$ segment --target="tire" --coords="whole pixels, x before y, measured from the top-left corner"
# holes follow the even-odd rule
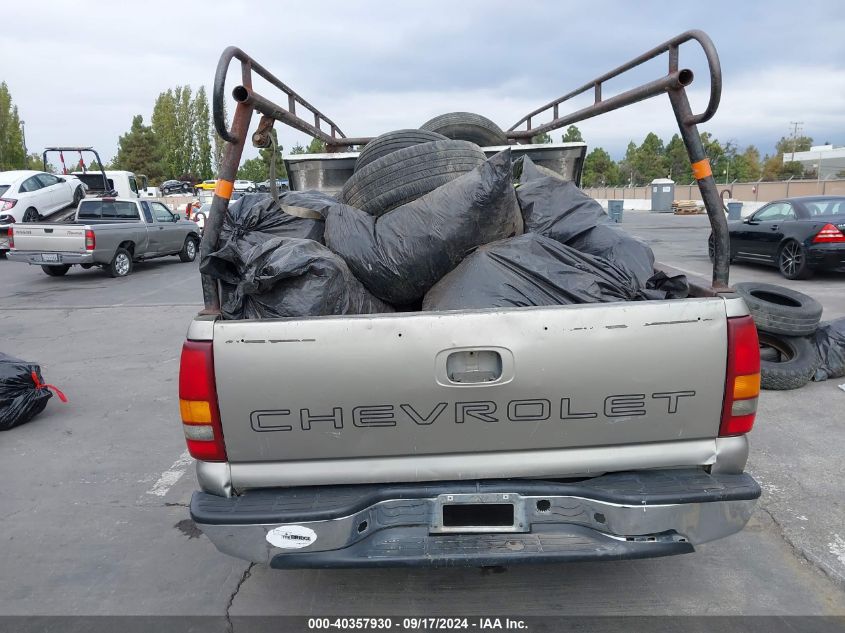
[[[94,264],[80,264],[80,267],[85,270],[89,270],[89,269],[93,268]]]
[[[183,193],[189,193],[190,191],[190,187],[187,185],[183,185],[182,190]]]
[[[178,255],[181,261],[187,263],[192,262],[196,259],[198,247],[196,238],[192,236],[188,236],[185,241],[181,250]]]
[[[422,125],[419,129],[439,133],[453,140],[462,140],[472,142],[482,147],[508,144],[508,139],[504,131],[492,121],[480,115],[467,112],[454,112],[435,117]]]
[[[70,265],[63,265],[59,266],[41,266],[42,270],[49,276],[58,277],[63,276],[70,270]]]
[[[788,336],[805,336],[813,334],[816,330],[822,314],[822,306],[814,299],[804,294],[778,285],[753,282],[746,282],[733,285],[737,292],[745,301],[759,331]]]
[[[777,258],[778,268],[780,272],[785,278],[793,280],[807,279],[812,275],[812,271],[809,266],[804,248],[797,241],[791,240],[783,245],[779,250]]]
[[[761,388],[771,390],[788,390],[800,388],[808,383],[820,364],[820,360],[814,347],[809,338],[784,336],[763,332],[758,332],[761,345],[776,349],[779,353],[779,361],[773,361],[761,359]]]
[[[37,222],[40,216],[40,215],[36,209],[30,206],[24,213],[22,218],[22,222]]]
[[[84,189],[80,186],[75,189],[72,205],[75,209],[78,206],[84,197]]]
[[[120,277],[124,277],[130,274],[133,267],[132,256],[130,252],[123,248],[118,248],[112,260],[106,268],[111,277],[117,278]]]
[[[374,216],[379,216],[399,206],[411,202],[484,163],[486,156],[477,145],[464,141],[447,140],[420,144],[399,150],[376,160],[353,174],[344,186],[341,196],[341,200]]]
[[[780,352],[775,348],[766,345],[760,344],[760,357],[761,361],[779,362],[780,358]]]
[[[428,142],[433,142],[443,140],[448,140],[446,136],[438,133],[424,130],[408,129],[403,129],[382,134],[365,145],[361,151],[355,164],[355,171],[359,170],[376,160],[398,150]]]
[[[0,252],[0,259],[6,259],[7,253],[7,251],[3,250],[1,251]]]

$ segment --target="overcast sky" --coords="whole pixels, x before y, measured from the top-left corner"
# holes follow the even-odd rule
[[[368,136],[403,127],[417,127],[436,114],[457,110],[477,111],[507,128],[527,112],[685,30],[699,27],[712,37],[720,54],[724,78],[722,102],[715,118],[701,127],[723,141],[757,145],[762,153],[771,152],[776,141],[789,132],[789,121],[803,121],[803,132],[819,142],[845,143],[845,1],[671,2],[484,0],[248,2],[224,1],[41,3],[3,1],[3,33],[0,39],[0,80],[6,80],[26,127],[26,142],[31,152],[52,144],[94,145],[106,158],[115,154],[118,136],[127,130],[135,113],[148,122],[157,94],[180,83],[210,89],[218,57],[226,45],[238,45],[335,121],[348,136]],[[668,99],[662,96],[579,125],[589,146],[604,146],[618,159],[631,139],[639,143],[650,130],[668,139],[676,129]],[[681,48],[681,64],[698,72],[691,90],[694,110],[703,108],[709,86],[701,53],[689,44]],[[277,123],[283,146],[308,140],[305,135]],[[665,56],[631,81],[651,80],[666,72]],[[227,83],[227,94],[238,78],[233,71]],[[281,96],[266,94],[283,104]]]

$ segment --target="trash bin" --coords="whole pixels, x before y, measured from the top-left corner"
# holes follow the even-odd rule
[[[623,211],[623,200],[608,200],[608,212],[609,216],[612,221],[617,223],[621,223],[622,219]]]
[[[674,201],[674,191],[675,183],[670,179],[656,179],[651,182],[651,194],[652,212],[672,212],[672,205]]]
[[[743,206],[742,202],[737,202],[733,201],[727,203],[728,211],[728,219],[733,221],[734,220],[741,220],[741,211]]]

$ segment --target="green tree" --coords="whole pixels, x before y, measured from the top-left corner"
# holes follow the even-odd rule
[[[776,153],[780,155],[796,152],[809,151],[812,145],[813,141],[812,137],[799,135],[797,136],[782,137],[776,144]]]
[[[27,159],[24,145],[20,119],[17,106],[13,104],[11,95],[6,82],[1,82],[0,87],[0,171],[20,169],[26,165]]]
[[[791,178],[802,178],[804,175],[804,167],[800,162],[794,161],[790,161],[783,163],[779,173],[779,179],[784,180]]]
[[[674,134],[665,148],[665,159],[668,170],[669,177],[677,183],[684,184],[688,184],[693,181],[690,159],[684,143],[679,134]]]
[[[657,178],[665,178],[668,171],[666,165],[664,144],[661,139],[654,133],[649,133],[645,138],[642,144],[634,152],[632,158],[632,162],[635,173],[639,176],[635,184],[646,184]]]
[[[308,153],[307,149],[298,142],[291,148],[290,154],[293,155],[303,154]]]
[[[152,128],[161,151],[163,170],[166,178],[176,178],[182,171],[182,166],[180,162],[180,140],[178,134],[178,128],[176,110],[176,102],[172,88],[160,94],[155,103],[151,120]]]
[[[194,126],[193,142],[196,151],[191,171],[196,175],[198,180],[204,180],[213,178],[212,165],[212,156],[211,127],[209,106],[204,85],[199,87],[192,103]]]
[[[754,182],[760,179],[761,173],[761,165],[759,152],[755,146],[751,145],[746,147],[744,151],[735,157],[733,171],[735,172],[737,180],[743,182]]]
[[[177,86],[174,91],[174,98],[176,106],[176,135],[179,141],[177,149],[177,162],[178,166],[177,173],[182,180],[196,180],[196,174],[191,171],[196,162],[196,149],[194,125],[194,110],[192,106],[192,90],[190,86]]]
[[[760,179],[763,181],[775,181],[780,179],[780,173],[783,163],[780,155],[776,154],[772,156],[766,155],[762,164],[761,175]]]
[[[325,153],[326,149],[326,143],[323,141],[313,137],[307,148],[305,153],[311,154],[320,153]]]
[[[583,142],[583,138],[581,133],[578,127],[574,125],[570,125],[566,130],[562,137],[562,142]]]
[[[544,132],[536,135],[531,138],[531,144],[544,144],[553,142],[552,138],[549,134]]]
[[[601,148],[595,148],[589,153],[585,159],[582,174],[582,186],[589,187],[615,185],[624,181],[619,168],[606,151]]]
[[[169,172],[163,163],[159,140],[152,127],[143,125],[143,118],[140,114],[134,116],[130,130],[119,138],[117,154],[112,165],[117,169],[126,170],[146,175],[151,183],[159,183],[171,176],[173,172]]]
[[[621,174],[621,184],[627,184],[634,185],[638,184],[641,178],[638,172],[636,163],[637,147],[633,141],[629,141],[624,159],[619,163],[619,167]]]
[[[237,171],[237,178],[256,182],[260,182],[268,179],[268,171],[267,166],[261,156],[246,160]]]

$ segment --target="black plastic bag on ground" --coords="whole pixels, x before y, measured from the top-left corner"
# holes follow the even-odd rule
[[[599,203],[585,194],[574,182],[565,180],[556,173],[535,164],[527,157],[521,157],[522,165],[517,195],[524,221],[524,232],[541,234],[563,243],[593,228],[598,224],[609,222],[608,217]]]
[[[838,378],[845,377],[845,317],[833,321],[820,324],[812,340],[819,356],[821,363],[813,377],[813,381],[823,381],[829,378]]]
[[[25,423],[43,411],[52,395],[49,389],[44,385],[39,365],[27,362],[5,354],[0,353],[0,431],[7,430]]]
[[[293,192],[289,191],[279,195],[280,208],[270,194],[264,193],[247,194],[230,204],[222,227],[217,249],[200,266],[201,272],[210,274],[231,284],[237,284],[243,271],[244,264],[242,255],[257,245],[273,237],[286,237],[306,239],[322,242],[324,225],[321,213],[330,206],[336,204],[335,198],[325,193],[314,191]],[[300,217],[304,215],[314,217]]]
[[[241,254],[243,269],[241,277],[237,284],[223,282],[222,307],[224,317],[231,319],[249,319],[358,314],[393,312],[392,308],[371,295],[353,275],[343,260],[324,246],[313,240],[283,237],[273,237],[256,245]]]
[[[578,251],[544,236],[528,233],[483,246],[466,258],[458,267],[443,278],[428,292],[423,302],[423,309],[428,311],[506,307],[541,306],[624,301],[644,298],[636,281],[622,269],[609,262]]]
[[[363,211],[344,205],[334,206],[327,211],[325,236],[326,244],[346,261],[354,273],[374,295],[396,305],[405,305],[421,299],[432,286],[462,261],[467,254],[480,245],[521,233],[522,220],[512,183],[510,150],[505,150],[487,160],[484,164],[412,202],[399,207],[376,219]]]

